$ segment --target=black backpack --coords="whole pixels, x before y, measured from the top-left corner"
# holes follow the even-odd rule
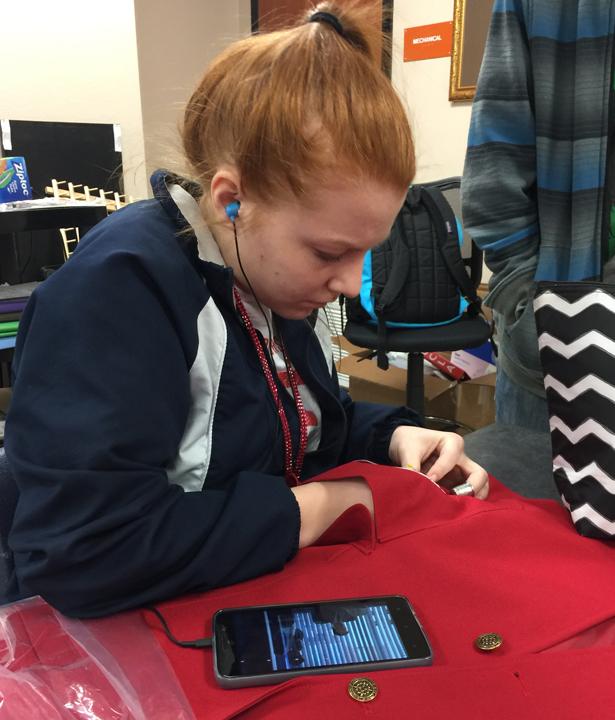
[[[386,355],[386,328],[412,328],[435,326],[454,322],[466,312],[473,316],[481,311],[481,300],[477,294],[474,282],[469,277],[461,253],[461,227],[442,191],[459,186],[459,178],[453,178],[435,183],[411,186],[403,206],[387,239],[367,253],[364,260],[361,290],[358,297],[343,299],[348,320],[374,324],[378,329],[378,365],[384,369],[388,366]]]

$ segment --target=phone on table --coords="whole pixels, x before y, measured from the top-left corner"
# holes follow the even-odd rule
[[[214,671],[217,682],[223,687],[234,688],[278,683],[305,674],[356,672],[427,665],[432,664],[432,652],[426,636],[407,598],[403,596],[381,596],[289,604],[221,609],[213,617],[213,637]]]

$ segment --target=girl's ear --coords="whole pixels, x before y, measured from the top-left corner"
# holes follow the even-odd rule
[[[216,220],[226,222],[232,221],[231,215],[237,216],[239,209],[238,205],[240,201],[241,191],[238,171],[234,167],[228,166],[219,169],[215,174],[210,185],[210,194],[211,206],[215,216]]]

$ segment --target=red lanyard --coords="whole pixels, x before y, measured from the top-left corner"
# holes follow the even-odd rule
[[[308,427],[307,415],[299,392],[296,373],[289,360],[284,345],[280,343],[285,363],[287,367],[289,380],[299,419],[300,434],[298,452],[293,462],[292,437],[288,421],[271,368],[252,322],[245,308],[237,290],[233,288],[234,299],[239,314],[256,350],[261,366],[278,413],[282,428],[284,443],[285,467],[285,477],[288,483],[296,485],[300,483],[301,471],[307,445]]]

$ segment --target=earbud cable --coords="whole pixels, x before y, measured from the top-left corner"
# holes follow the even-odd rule
[[[142,609],[148,611],[156,615],[166,635],[171,642],[183,648],[189,648],[200,649],[212,647],[212,638],[199,638],[192,640],[180,640],[172,633],[166,620],[162,613],[154,606],[147,606]]]
[[[272,344],[272,330],[267,316],[255,292],[247,274],[243,266],[239,250],[238,237],[236,225],[236,221],[232,222],[234,234],[235,248],[239,266],[248,286],[267,325],[269,344],[269,352],[271,352]]]
[[[234,234],[235,249],[240,269],[245,280],[266,323],[268,334],[268,360],[272,366],[272,371],[276,372],[275,366],[272,355],[273,349],[273,334],[269,319],[260,302],[256,294],[242,263],[239,247],[236,220],[232,222]],[[272,454],[277,442],[281,429],[280,419],[278,414],[280,401],[278,398],[278,405],[276,405],[276,417],[277,417],[274,442],[272,446],[271,452]]]

